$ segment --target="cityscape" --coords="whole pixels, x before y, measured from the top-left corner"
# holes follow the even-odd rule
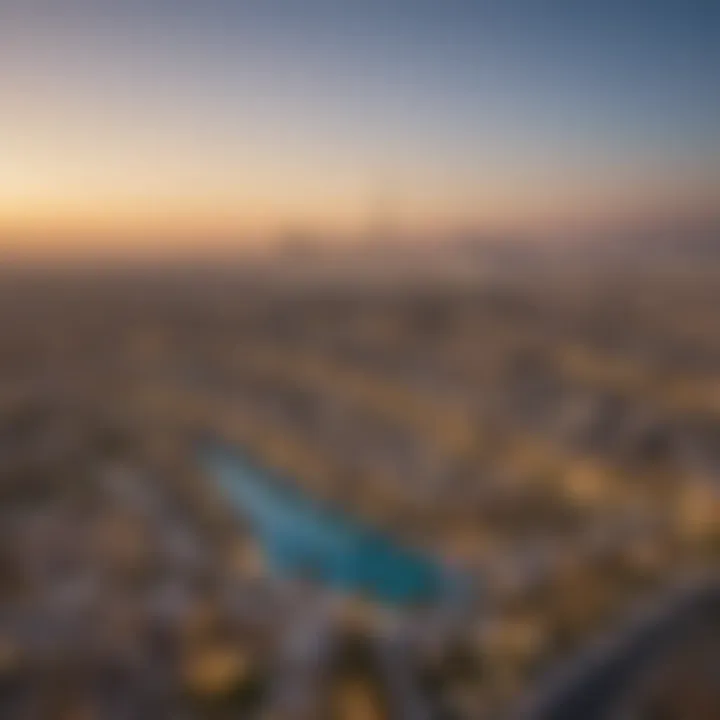
[[[716,326],[719,284],[714,270],[687,274],[661,269],[630,275],[585,272],[506,276],[486,273],[474,282],[373,284],[367,275],[340,283],[316,279],[311,286],[280,271],[240,269],[213,274],[151,272],[9,276],[2,286],[2,537],[0,621],[0,706],[6,718],[447,717],[512,717],[545,693],[563,667],[578,667],[612,636],[651,616],[669,597],[714,581],[720,538],[719,340]],[[308,494],[465,574],[473,589],[466,603],[425,608],[419,602],[394,608],[361,592],[337,592],[312,575],[295,577],[272,568],[252,527],[228,502],[195,451],[199,437],[224,442]],[[682,652],[699,664],[717,662],[717,644],[703,648],[718,626],[717,602],[706,614],[694,614],[700,639]],[[641,703],[668,689],[650,675],[613,703]],[[692,717],[714,717],[718,696],[705,702]],[[716,692],[709,676],[709,687],[684,690],[691,696]]]
[[[692,0],[0,0],[0,720],[720,720],[720,1]]]

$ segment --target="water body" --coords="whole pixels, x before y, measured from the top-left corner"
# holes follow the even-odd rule
[[[302,577],[339,591],[359,594],[379,602],[394,605],[428,605],[446,603],[462,596],[465,592],[463,579],[431,557],[402,545],[389,535],[313,498],[286,479],[255,462],[239,448],[215,442],[205,442],[199,449],[200,461],[237,512],[248,521],[270,567],[283,576]]]

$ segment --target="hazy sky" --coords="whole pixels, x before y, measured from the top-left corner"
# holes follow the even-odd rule
[[[0,244],[26,247],[175,238],[189,244],[199,239],[257,237],[294,229],[355,233],[382,219],[404,230],[549,228],[709,212],[720,188],[720,3],[713,0],[127,0],[0,0]]]

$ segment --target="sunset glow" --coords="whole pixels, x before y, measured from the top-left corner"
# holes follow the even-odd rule
[[[420,3],[409,6],[371,2],[352,10],[330,2],[241,4],[213,0],[199,9],[183,2],[115,3],[73,1],[61,4],[11,0],[0,5],[3,121],[0,130],[0,244],[33,252],[121,243],[128,247],[215,241],[240,246],[297,230],[339,239],[361,235],[382,215],[396,233],[440,233],[466,229],[544,234],[566,226],[589,228],[617,220],[712,211],[718,196],[720,107],[710,89],[720,53],[701,11],[689,13],[694,33],[672,22],[681,5],[669,3],[640,38],[634,34],[645,21],[643,13],[612,2],[609,9],[566,15],[558,26],[527,2],[511,14],[504,3]]]

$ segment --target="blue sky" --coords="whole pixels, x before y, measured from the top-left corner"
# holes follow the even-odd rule
[[[0,148],[7,161],[0,173],[0,223],[28,229],[40,214],[42,231],[113,226],[147,232],[188,222],[197,231],[240,233],[245,228],[271,233],[285,226],[358,228],[378,194],[391,195],[400,221],[410,225],[521,225],[653,213],[653,208],[711,206],[717,193],[720,163],[720,3],[699,0],[586,2],[565,0],[434,0],[234,0],[123,0],[1,0],[0,5],[0,88],[5,106]]]

